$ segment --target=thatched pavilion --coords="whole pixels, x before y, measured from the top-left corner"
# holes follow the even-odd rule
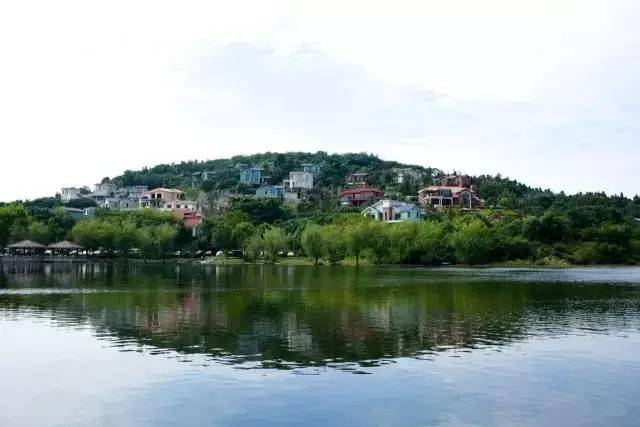
[[[47,247],[37,242],[29,240],[24,240],[19,242],[12,244],[8,246],[10,254],[15,255],[42,255]]]
[[[74,251],[78,252],[84,248],[80,245],[66,240],[60,242],[54,243],[47,246],[47,249],[50,249],[53,253],[69,255],[70,253]]]

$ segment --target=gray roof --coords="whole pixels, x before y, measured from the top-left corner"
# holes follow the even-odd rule
[[[38,249],[45,248],[45,246],[37,242],[29,240],[25,240],[12,244],[8,246],[9,248],[20,249]]]
[[[48,248],[53,249],[82,249],[83,247],[79,245],[69,241],[64,240],[66,241],[63,241],[48,245]]]
[[[381,200],[363,210],[372,209],[376,210],[380,212],[379,206],[381,206],[383,202],[390,202],[390,203],[394,210],[401,212],[405,212],[410,211],[414,209],[419,209],[417,205],[411,203],[407,203],[399,201],[391,200]]]

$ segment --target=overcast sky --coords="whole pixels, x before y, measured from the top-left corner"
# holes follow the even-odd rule
[[[289,150],[341,152],[366,151],[390,159],[470,173],[499,173],[533,185],[571,192],[595,190],[632,195],[640,192],[640,3],[636,0],[455,0],[189,1],[160,1],[23,0],[0,2],[0,200],[22,199],[54,194],[62,186],[90,185],[106,176],[160,163],[212,159],[236,154]]]

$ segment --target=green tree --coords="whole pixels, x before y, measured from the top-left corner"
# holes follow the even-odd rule
[[[25,230],[28,224],[28,215],[26,210],[23,205],[17,204],[7,204],[9,205],[0,206],[0,247],[6,246],[9,242],[11,238],[12,230],[20,229]]]
[[[255,227],[249,222],[239,222],[233,229],[232,238],[237,248],[244,248],[247,242],[256,232]]]
[[[51,243],[51,233],[47,225],[41,222],[35,221],[28,225],[25,238],[38,242],[42,244],[46,244]]]
[[[381,222],[377,222],[371,225],[371,234],[369,250],[376,264],[382,264],[390,251],[390,245],[391,243],[389,234],[387,224]]]
[[[301,237],[301,245],[306,255],[314,260],[314,265],[317,265],[324,252],[324,237],[322,228],[320,226],[313,224],[309,224],[305,227]]]
[[[131,249],[137,246],[138,242],[138,228],[132,220],[124,220],[115,231],[114,242],[114,248],[120,252],[122,256],[127,257]]]
[[[168,224],[162,224],[154,229],[153,233],[154,243],[156,245],[158,256],[163,257],[169,251],[173,249],[174,244],[177,233],[176,227]]]
[[[355,257],[356,263],[356,267],[359,267],[360,259],[363,253],[370,245],[370,238],[371,228],[368,221],[357,222],[346,226],[345,235],[347,246],[349,253]]]
[[[264,254],[267,259],[273,263],[276,263],[279,253],[287,250],[287,237],[283,230],[277,227],[271,227],[264,233],[263,238],[263,246]]]
[[[345,257],[346,249],[346,244],[342,227],[334,225],[328,225],[322,228],[322,235],[324,254],[325,258],[332,264],[336,264]]]
[[[244,253],[245,259],[250,261],[255,262],[260,258],[264,249],[264,241],[261,235],[255,234],[245,241],[244,249]]]
[[[454,234],[453,243],[455,250],[455,254],[459,262],[467,264],[476,264],[485,263],[490,261],[491,248],[490,233],[489,229],[485,223],[479,219],[474,219],[466,223],[463,223]]]
[[[416,234],[414,242],[413,254],[412,259],[418,259],[419,264],[436,265],[449,260],[452,258],[452,253],[451,240],[452,228],[448,222],[432,221],[422,221],[417,224]]]

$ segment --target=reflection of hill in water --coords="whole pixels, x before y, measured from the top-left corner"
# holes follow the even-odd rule
[[[0,276],[0,286],[6,288],[0,296],[0,310],[15,313],[34,310],[63,324],[73,325],[88,322],[102,335],[113,337],[115,346],[132,342],[180,352],[210,355],[225,362],[261,361],[263,366],[322,365],[331,361],[354,362],[367,365],[402,356],[413,356],[450,349],[471,349],[509,344],[529,337],[578,331],[582,328],[606,331],[638,327],[638,292],[635,287],[597,284],[515,283],[488,281],[469,281],[458,275],[411,270],[381,270],[271,266],[230,267],[158,265],[154,266],[134,265],[89,264],[85,265],[43,266],[31,270],[9,271]],[[34,287],[46,292],[27,295],[22,289]]]

